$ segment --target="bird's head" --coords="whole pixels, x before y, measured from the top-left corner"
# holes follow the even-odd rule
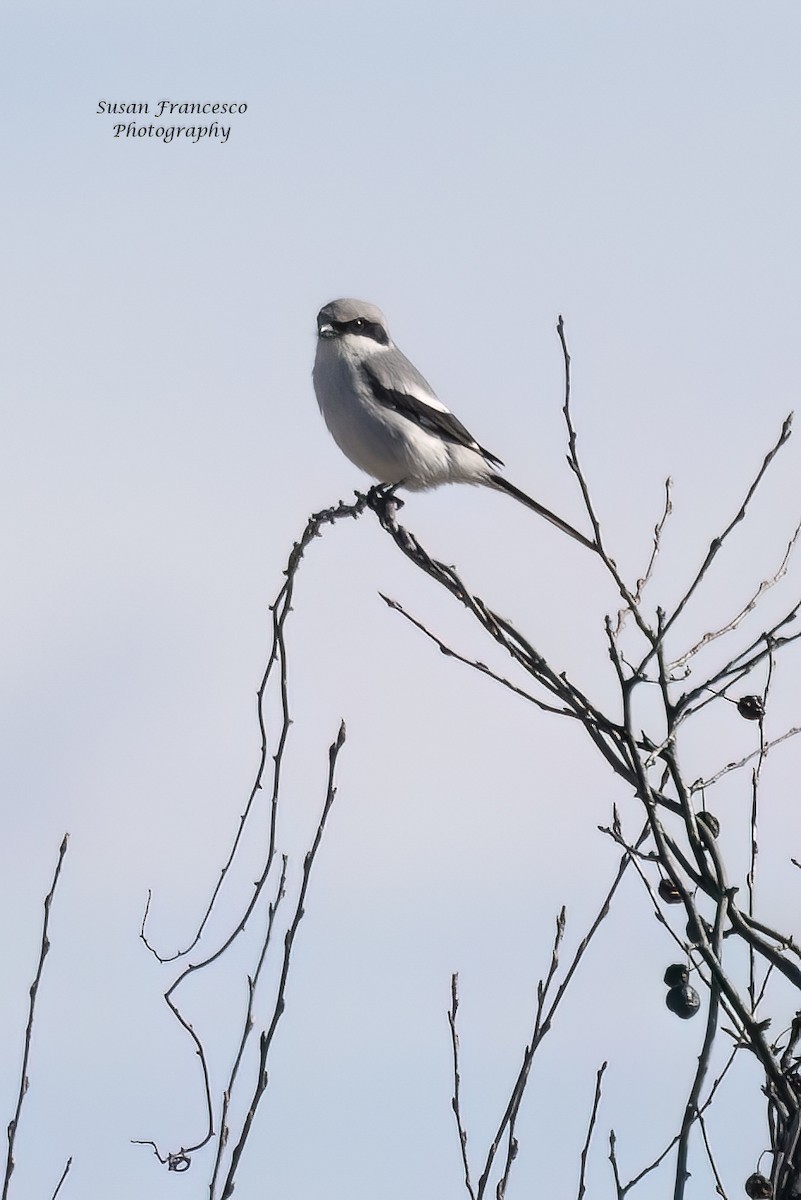
[[[339,299],[326,304],[320,311],[317,318],[318,338],[325,341],[339,339],[346,344],[353,339],[367,339],[377,346],[390,346],[391,342],[386,320],[382,312],[374,305],[367,302],[353,299]]]

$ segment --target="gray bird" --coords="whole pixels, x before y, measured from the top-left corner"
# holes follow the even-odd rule
[[[355,299],[338,299],[324,306],[317,315],[318,341],[312,380],[321,413],[337,445],[355,465],[382,484],[422,491],[448,483],[484,485],[507,493],[592,550],[595,544],[496,472],[503,461],[479,444],[462,423],[439,400],[430,385],[392,341],[384,315],[375,305]]]

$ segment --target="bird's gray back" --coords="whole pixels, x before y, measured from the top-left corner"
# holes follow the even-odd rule
[[[393,391],[417,392],[436,408],[440,404],[432,387],[417,369],[398,348],[393,345],[369,356],[369,370],[385,389]]]

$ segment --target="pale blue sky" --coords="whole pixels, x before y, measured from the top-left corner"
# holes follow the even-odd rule
[[[153,931],[169,947],[185,938],[216,874],[250,786],[259,744],[253,705],[284,561],[307,516],[366,483],[328,440],[310,382],[316,309],[348,293],[382,306],[397,341],[520,486],[579,523],[580,499],[564,460],[557,314],[567,321],[584,457],[618,561],[633,580],[644,565],[667,473],[674,476],[676,509],[652,601],[669,603],[735,505],[799,391],[800,13],[796,4],[495,3],[77,3],[5,2],[0,22],[3,159],[2,647],[2,1009],[0,1112],[9,1114],[43,897],[63,830],[73,836],[56,907],[13,1195],[49,1195],[68,1154],[75,1157],[66,1197],[158,1200],[207,1194],[207,1160],[170,1178],[129,1137],[191,1140],[203,1123],[192,1053],[159,1000],[168,982],[136,942],[145,890],[154,887]],[[413,571],[368,519],[327,532],[303,566],[290,635],[295,723],[280,837],[297,871],[310,822],[322,800],[326,749],[343,715],[351,734],[341,760],[340,795],[312,888],[266,1098],[239,1186],[242,1196],[455,1199],[463,1194],[451,1101],[446,1013],[450,971],[462,971],[465,1103],[477,1152],[496,1123],[526,1038],[556,910],[567,902],[577,940],[611,878],[616,857],[598,832],[616,802],[637,812],[576,731],[534,713],[440,655],[376,598],[384,590],[464,650],[491,655],[463,614]],[[676,1128],[703,1030],[666,1013],[660,976],[674,954],[631,883],[544,1051],[518,1131],[522,1148],[510,1194],[572,1195],[596,1067],[610,1059],[594,1167],[594,1195],[612,1195],[603,1139],[613,1124],[632,1173]],[[424,542],[601,699],[614,695],[602,626],[616,599],[592,562],[503,497],[456,489],[410,499],[403,516]],[[778,561],[800,510],[798,445],[790,443],[754,514],[686,624],[688,638],[732,610]],[[97,102],[163,99],[247,102],[226,145],[117,141]],[[784,854],[798,853],[792,745],[770,762],[763,846],[765,899],[773,916],[798,897]],[[243,989],[218,977],[193,999],[221,1087]],[[752,732],[721,713],[689,749],[692,775],[736,757]],[[762,1148],[752,1078],[747,1113],[725,1115],[733,1193]],[[743,861],[746,782],[729,787],[735,861]],[[788,655],[773,732],[799,720]],[[238,877],[245,895],[258,852]],[[699,1163],[696,1196],[711,1192]]]

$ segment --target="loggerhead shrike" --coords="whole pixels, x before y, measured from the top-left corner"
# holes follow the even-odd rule
[[[322,415],[337,445],[356,466],[383,484],[421,490],[458,482],[487,486],[508,493],[590,549],[596,549],[594,543],[497,473],[495,468],[503,466],[502,461],[479,444],[460,421],[442,404],[429,384],[391,340],[383,313],[373,304],[353,299],[338,299],[324,306],[318,314],[318,342],[313,374],[315,392]]]

